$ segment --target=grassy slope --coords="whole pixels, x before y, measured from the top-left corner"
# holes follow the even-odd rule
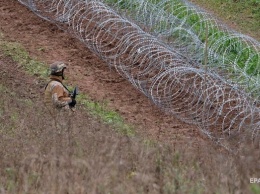
[[[0,62],[6,64],[0,70],[0,94],[1,98],[0,107],[0,187],[0,192],[9,193],[89,193],[166,193],[174,191],[181,193],[199,192],[204,190],[204,175],[198,167],[197,155],[189,155],[189,148],[182,148],[182,155],[172,147],[158,145],[148,141],[144,143],[142,139],[130,137],[124,134],[114,133],[109,126],[90,116],[84,107],[80,107],[76,113],[67,117],[65,121],[61,118],[54,120],[44,108],[40,98],[37,86],[31,80],[36,78],[21,72],[14,77],[12,71],[17,68],[10,58],[0,51]],[[19,88],[12,84],[25,83],[27,79],[29,85],[21,84]],[[25,94],[29,93],[38,94],[33,97]],[[63,128],[58,127],[66,122]],[[189,159],[185,159],[186,153]]]
[[[49,118],[42,109],[41,104],[20,94],[19,88],[12,88],[10,84],[5,82],[4,76],[7,71],[0,71],[2,77],[0,88],[2,102],[0,104],[0,135],[1,139],[0,146],[0,191],[6,193],[38,193],[42,192],[53,193],[75,193],[80,192],[91,193],[234,193],[238,192],[245,193],[252,191],[260,192],[256,185],[249,185],[249,177],[258,176],[254,173],[254,165],[257,165],[257,160],[228,156],[218,153],[209,145],[192,152],[187,147],[171,146],[163,146],[149,143],[145,144],[137,139],[130,139],[126,136],[113,133],[105,126],[87,115],[79,118],[74,118],[77,124],[73,124],[70,129],[57,135],[54,127],[45,123]],[[10,56],[20,64],[24,64],[18,53],[11,54],[6,51],[4,55]],[[30,59],[25,50],[22,55],[34,65],[42,63]],[[9,51],[20,50],[20,45],[15,43]],[[11,45],[2,41],[2,48]],[[26,68],[30,73],[30,65]],[[23,109],[21,114],[18,108]],[[94,104],[94,108],[99,106]],[[55,145],[55,141],[60,142]],[[62,189],[59,185],[63,185]]]
[[[244,34],[246,34],[260,41],[260,0],[244,0],[240,1],[236,0],[192,0],[190,1],[207,10],[231,27],[240,32]]]
[[[22,45],[14,42],[8,42],[4,40],[4,35],[0,35],[0,49],[5,55],[10,57],[16,62],[22,65],[24,70],[31,75],[35,75],[46,82],[48,82],[48,72],[47,65],[43,62],[38,61],[30,57],[29,55]],[[116,130],[120,132],[131,136],[135,133],[132,126],[126,124],[123,119],[119,114],[114,111],[109,110],[105,104],[98,103],[93,101],[88,98],[86,94],[80,94],[77,98],[78,103],[84,105],[88,110],[91,114],[100,119],[105,123],[110,123],[108,124],[113,125]]]
[[[13,76],[12,72],[2,67],[0,71],[1,77],[0,92],[2,100],[0,104],[0,135],[1,139],[0,146],[0,190],[6,193],[38,193],[42,192],[53,193],[92,193],[217,193],[231,193],[229,192],[256,193],[260,191],[257,185],[247,185],[249,177],[256,176],[254,172],[257,158],[246,160],[229,155],[221,154],[209,145],[198,145],[198,148],[193,150],[188,144],[171,146],[157,144],[150,141],[137,138],[129,138],[128,133],[115,133],[108,129],[110,128],[87,114],[83,107],[77,111],[77,114],[68,119],[68,126],[62,131],[56,133],[58,129],[52,125],[53,121],[49,114],[45,111],[38,97],[28,99],[27,93],[37,93],[37,89],[33,83],[23,90],[18,87],[14,87],[12,83],[20,83],[27,79],[43,79],[45,72],[43,67],[40,75],[30,70],[30,64],[37,66],[44,63],[38,62],[31,58],[21,45],[7,42],[2,40],[1,44],[0,61],[6,64],[6,67],[16,68],[11,60],[4,60],[10,57],[26,70],[27,74],[20,75],[17,79],[9,80]],[[94,112],[100,112],[100,105],[93,105]],[[25,58],[28,64],[25,66]]]
[[[0,40],[0,61],[2,65],[0,72],[0,95],[2,100],[0,104],[0,135],[1,139],[0,146],[0,191],[7,193],[38,193],[42,192],[53,193],[77,193],[81,192],[86,193],[125,193],[146,193],[150,191],[154,193],[177,191],[181,193],[198,192],[208,189],[203,187],[205,178],[198,167],[199,163],[195,159],[189,160],[183,158],[190,148],[182,149],[182,155],[179,155],[179,151],[174,151],[174,147],[163,146],[155,144],[151,141],[137,138],[131,139],[132,131],[118,116],[97,103],[89,101],[82,94],[79,101],[81,105],[76,113],[65,119],[67,123],[63,130],[53,124],[63,125],[62,118],[55,120],[46,112],[40,99],[38,88],[32,80],[36,79],[46,82],[46,69],[45,64],[30,57],[26,50],[18,43],[5,41],[2,34]],[[194,182],[189,179],[191,173],[196,175],[198,181]],[[23,84],[19,87],[15,87],[12,83],[25,83],[26,79],[30,85]],[[39,94],[32,97],[25,94],[29,93]],[[121,133],[115,133],[108,129],[115,129]],[[197,158],[196,154],[188,157]],[[103,122],[111,124],[109,126],[104,124]],[[64,185],[61,189],[60,184]]]

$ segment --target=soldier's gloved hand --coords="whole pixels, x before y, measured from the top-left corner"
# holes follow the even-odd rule
[[[72,100],[69,104],[70,107],[74,107],[76,105],[76,101],[73,97],[71,100]]]

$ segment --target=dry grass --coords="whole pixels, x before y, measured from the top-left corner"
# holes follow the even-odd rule
[[[245,149],[238,157],[220,150],[209,142],[205,144],[190,142],[168,145],[134,136],[129,136],[113,131],[111,127],[90,116],[83,106],[79,106],[77,112],[69,116],[59,117],[56,123],[42,104],[39,92],[39,86],[33,82],[23,83],[25,79],[34,80],[31,76],[25,75],[13,76],[11,72],[2,67],[0,71],[0,94],[1,98],[0,107],[0,194],[16,193],[21,194],[36,194],[45,193],[52,194],[109,193],[153,193],[243,193],[259,193],[259,186],[255,184],[250,184],[249,177],[259,177],[259,150]]]

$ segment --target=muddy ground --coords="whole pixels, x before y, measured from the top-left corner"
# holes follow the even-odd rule
[[[123,79],[116,71],[110,69],[106,63],[101,60],[87,48],[78,40],[74,38],[62,31],[54,25],[38,17],[16,0],[0,0],[0,32],[4,34],[5,39],[12,42],[18,42],[23,45],[32,57],[49,64],[55,61],[65,61],[68,65],[68,71],[67,75],[68,79],[66,83],[73,86],[78,85],[81,92],[85,93],[95,101],[107,103],[109,107],[122,115],[126,122],[134,125],[137,131],[140,135],[161,141],[175,144],[176,140],[184,142],[188,141],[192,138],[198,142],[208,140],[197,127],[183,122],[163,112],[141,93],[132,86],[128,81]],[[28,81],[25,80],[19,83],[19,88],[28,87]],[[19,76],[19,69],[13,70],[13,79]],[[40,84],[36,93],[42,93],[44,85]]]

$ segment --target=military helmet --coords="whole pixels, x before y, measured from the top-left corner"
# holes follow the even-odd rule
[[[63,62],[61,62],[57,61],[59,62],[54,62],[54,63],[50,65],[50,74],[53,75],[62,75],[63,71],[66,67],[65,63]]]

